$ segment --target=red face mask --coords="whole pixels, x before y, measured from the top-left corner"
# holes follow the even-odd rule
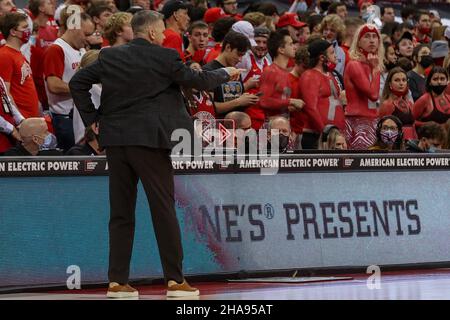
[[[335,70],[336,66],[337,66],[336,63],[335,63],[328,61],[325,63],[326,71],[330,71],[330,72],[334,70]]]
[[[419,29],[420,33],[427,35],[429,35],[431,32],[431,28],[429,27],[420,27]]]
[[[28,29],[27,29],[23,31],[18,31],[21,32],[22,32],[22,34],[20,38],[20,39],[23,44],[28,43],[29,40],[31,35],[31,31]]]

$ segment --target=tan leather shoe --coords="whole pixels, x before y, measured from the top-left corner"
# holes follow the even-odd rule
[[[180,284],[172,280],[168,280],[167,293],[167,297],[188,297],[199,296],[199,293],[200,294],[198,289],[190,286],[185,280]]]
[[[108,289],[107,293],[107,297],[110,298],[131,298],[138,297],[139,295],[138,291],[129,285],[130,284],[121,285],[115,282],[111,282]]]

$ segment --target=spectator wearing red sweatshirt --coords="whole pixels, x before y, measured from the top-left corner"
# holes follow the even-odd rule
[[[396,67],[389,71],[381,100],[382,104],[379,110],[379,117],[382,117],[392,115],[396,116],[402,123],[403,138],[406,140],[413,140],[417,139],[417,136],[414,125],[413,106],[413,100],[408,95],[408,84],[406,72],[401,67]]]
[[[318,39],[313,41],[308,45],[309,57],[309,69],[303,73],[300,79],[300,87],[301,97],[305,103],[301,116],[304,124],[302,142],[302,149],[318,149],[319,145],[319,137],[325,125],[330,124],[337,126],[340,130],[344,130],[345,126],[345,120],[343,107],[339,99],[340,93],[339,86],[331,72],[335,69],[337,60],[334,48],[332,44],[326,40]]]
[[[375,25],[365,24],[358,29],[350,50],[351,61],[347,65],[344,77],[347,101],[346,116],[346,127],[345,131],[346,139],[349,145],[349,149],[364,150],[375,143],[376,139],[375,129],[377,122],[377,114],[380,85],[380,71],[383,67],[383,46],[380,44],[381,36]]]
[[[261,77],[260,86],[262,94],[260,101],[260,105],[265,111],[265,121],[268,122],[269,118],[273,116],[281,115],[289,118],[289,112],[302,109],[304,104],[303,100],[291,98],[292,91],[289,80],[289,72],[287,69],[288,62],[295,57],[295,47],[292,39],[287,30],[278,30],[270,35],[268,42],[268,50],[273,59],[273,63],[265,69]]]

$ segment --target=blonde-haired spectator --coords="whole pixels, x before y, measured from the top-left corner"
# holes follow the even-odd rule
[[[247,13],[243,18],[244,21],[246,21],[250,22],[253,26],[254,28],[261,27],[267,27],[266,22],[266,17],[263,13],[257,12],[249,12],[251,13]]]
[[[109,42],[112,47],[122,45],[127,43],[133,39],[133,33],[131,25],[132,14],[125,12],[119,12],[112,15],[107,22],[104,31],[104,36]]]
[[[340,47],[339,43],[344,39],[345,33],[345,26],[344,22],[341,17],[336,14],[330,14],[325,17],[322,21],[320,27],[320,32],[326,40],[332,43],[336,54],[337,60],[337,64],[335,70],[343,77],[346,62],[346,58],[345,51]]]

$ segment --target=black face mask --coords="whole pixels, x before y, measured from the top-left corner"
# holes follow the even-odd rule
[[[425,55],[427,56],[422,56],[420,61],[419,64],[425,69],[432,65],[434,62],[433,57],[432,59],[431,55]]]
[[[270,138],[275,140],[273,141],[279,141],[279,150],[277,150],[281,153],[285,152],[289,143],[289,136],[284,135],[282,134],[278,134],[280,135],[275,135]]]
[[[447,86],[448,85],[430,85],[431,89],[435,94],[440,95],[446,90]]]
[[[396,63],[390,62],[387,64],[386,63],[386,67],[388,71],[389,71],[397,66]]]

